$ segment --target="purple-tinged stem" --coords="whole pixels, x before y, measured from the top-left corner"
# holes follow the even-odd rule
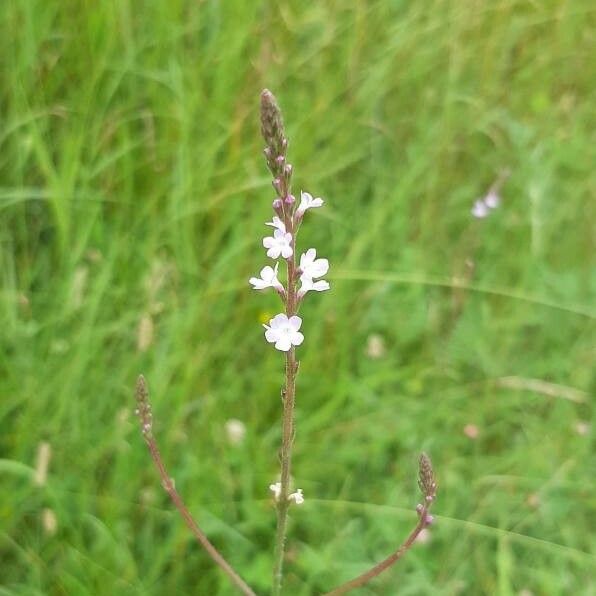
[[[142,433],[151,455],[153,461],[161,479],[163,488],[168,494],[184,520],[186,524],[199,543],[207,552],[212,559],[224,572],[242,593],[246,596],[257,596],[253,591],[235,571],[209,540],[196,523],[182,499],[176,490],[172,479],[167,472],[155,439],[152,433],[152,417],[147,385],[144,377],[140,374],[136,387],[136,396],[138,407],[137,411],[141,424]]]
[[[399,548],[382,561],[364,573],[326,593],[322,596],[339,596],[364,585],[378,576],[399,560],[412,546],[422,530],[432,523],[433,519],[428,512],[436,496],[437,486],[430,458],[422,452],[419,462],[419,476],[418,483],[424,497],[423,504],[419,504],[416,509],[419,517],[418,522],[405,541]]]
[[[274,203],[274,209],[284,222],[286,231],[292,235],[292,256],[286,260],[287,270],[287,285],[286,294],[282,298],[288,318],[296,314],[299,302],[296,289],[297,273],[295,256],[297,224],[294,217],[295,205],[290,201],[292,166],[285,161],[288,142],[285,134],[282,115],[274,95],[266,89],[261,94],[261,132],[266,143],[265,154],[267,164],[273,176],[273,186],[278,197]],[[282,419],[282,438],[280,452],[280,492],[277,499],[277,523],[274,558],[272,596],[280,596],[282,587],[288,517],[292,450],[295,424],[294,417],[296,377],[299,364],[296,358],[295,347],[291,348],[286,354],[285,371],[285,384],[282,393],[283,408]]]
[[[413,544],[420,533],[428,524],[427,517],[429,508],[426,506],[421,510],[419,521],[406,540],[399,548],[385,559],[364,573],[357,577],[324,594],[324,596],[339,596],[359,587],[367,583],[389,568],[401,558]]]

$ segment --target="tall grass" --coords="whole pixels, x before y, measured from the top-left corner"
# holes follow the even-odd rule
[[[363,594],[594,594],[594,452],[586,430],[594,387],[594,146],[594,7],[589,0],[529,2],[523,0],[400,2],[168,2],[4,0],[1,4],[0,69],[0,348],[0,593],[10,595],[229,594],[232,588],[196,546],[161,492],[132,418],[134,378],[143,370],[152,385],[155,427],[178,488],[212,540],[260,593],[268,589],[275,519],[267,489],[277,470],[280,362],[256,329],[276,299],[251,295],[246,282],[263,261],[258,239],[273,197],[263,161],[258,130],[258,96],[265,85],[278,95],[288,118],[291,162],[300,164],[294,185],[324,197],[328,206],[318,225],[302,232],[331,259],[333,292],[306,305],[294,471],[309,500],[292,514],[287,594],[314,594],[349,578],[389,552],[414,521],[416,456],[422,447],[432,454],[441,487],[430,538]],[[484,221],[473,220],[469,209],[505,166],[511,170],[500,208]],[[34,482],[36,451],[43,440],[52,446],[47,481]],[[230,418],[242,419],[249,431],[241,447],[230,445],[223,427]],[[366,348],[372,334],[381,337],[385,353],[372,359]],[[477,439],[464,434],[465,425],[476,425]]]

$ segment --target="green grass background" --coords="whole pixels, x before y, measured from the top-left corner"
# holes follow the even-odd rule
[[[308,502],[292,511],[286,594],[317,595],[388,555],[415,523],[417,454],[423,449],[432,455],[441,487],[429,540],[359,594],[442,595],[462,594],[537,595],[595,594],[595,460],[590,428],[594,359],[595,34],[596,12],[590,0],[277,1],[3,0],[0,6],[0,275],[0,595],[108,595],[233,594],[228,582],[197,546],[161,490],[132,414],[134,379],[143,371],[152,390],[156,434],[177,486],[208,535],[260,594],[268,593],[275,517],[267,487],[277,477],[282,356],[264,342],[261,320],[279,309],[275,295],[251,292],[246,280],[266,263],[260,242],[273,198],[258,129],[258,97],[263,86],[274,90],[285,112],[296,185],[326,199],[326,208],[308,214],[299,242],[330,258],[332,292],[309,296],[302,311],[306,338],[300,357],[294,475]],[[501,207],[481,222],[469,210],[503,168],[511,168]],[[36,452],[44,440],[53,450],[46,482],[35,483]],[[230,445],[223,426],[231,417],[245,422],[248,433],[242,446]],[[386,352],[378,359],[366,354],[371,334],[382,337]],[[480,435],[470,440],[462,429],[476,424]],[[48,530],[46,509],[55,514],[56,531]]]

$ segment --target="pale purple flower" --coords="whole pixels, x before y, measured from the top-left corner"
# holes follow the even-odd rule
[[[299,298],[301,298],[309,291],[317,291],[319,292],[329,290],[330,286],[328,282],[324,280],[313,281],[311,278],[301,278],[301,285],[300,289],[298,293]]]
[[[260,271],[260,278],[254,277],[249,278],[249,282],[255,290],[262,290],[271,287],[277,289],[283,289],[283,286],[277,277],[278,269],[278,263],[276,263],[274,268],[266,266]]]
[[[311,194],[307,192],[301,191],[301,200],[296,212],[296,217],[302,217],[306,210],[313,208],[321,207],[324,203],[323,199],[319,198],[313,198]]]
[[[286,259],[292,256],[293,252],[291,245],[292,235],[284,230],[276,228],[272,237],[265,237],[263,240],[263,246],[267,249],[267,256],[271,258],[277,259],[280,255]]]
[[[501,200],[499,195],[496,191],[491,189],[484,198],[485,205],[491,209],[497,208],[500,204]]]
[[[286,352],[290,350],[292,346],[297,346],[301,345],[304,339],[303,335],[299,330],[303,320],[298,316],[294,315],[288,318],[286,314],[280,313],[270,320],[269,325],[264,325],[265,329],[265,337],[268,342],[275,344],[275,348],[281,351]]]
[[[265,226],[266,225],[273,227],[280,230],[285,233],[286,232],[286,228],[284,223],[278,216],[274,216],[271,222],[266,222]]]
[[[301,255],[300,260],[301,279],[306,277],[311,279],[321,277],[327,273],[329,269],[329,263],[327,259],[322,258],[316,259],[316,249],[311,248]]]
[[[316,249],[312,248],[301,255],[299,268],[301,274],[300,279],[301,283],[301,287],[299,291],[299,297],[301,298],[309,291],[324,291],[330,288],[329,284],[326,280],[312,281],[316,278],[325,275],[329,269],[329,263],[327,259],[322,258],[316,259]]]
[[[492,187],[483,198],[476,200],[471,210],[473,216],[480,219],[487,217],[493,209],[499,207],[501,200],[496,188]]]
[[[476,218],[481,219],[486,217],[490,214],[490,209],[481,198],[474,203],[474,204],[471,210],[471,214]]]

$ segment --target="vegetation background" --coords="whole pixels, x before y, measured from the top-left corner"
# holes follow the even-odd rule
[[[594,318],[595,64],[596,10],[591,0],[289,1],[2,0],[0,47],[0,300],[0,595],[100,595],[233,594],[230,585],[193,541],[161,489],[133,417],[133,390],[137,373],[144,372],[152,390],[157,435],[177,487],[210,537],[260,594],[268,592],[275,518],[267,487],[277,477],[282,359],[264,340],[260,323],[279,308],[275,295],[251,292],[246,281],[266,263],[260,242],[273,198],[258,129],[258,98],[263,86],[274,90],[285,113],[296,185],[326,199],[326,208],[306,217],[301,246],[315,246],[330,259],[332,291],[305,303],[294,474],[308,501],[293,511],[286,593],[310,595],[329,589],[387,555],[415,524],[417,456],[423,448],[432,455],[440,482],[436,525],[405,559],[360,594],[438,595],[474,594],[524,595],[595,594],[595,461],[590,422],[594,374]],[[499,208],[481,221],[469,211],[505,167],[511,170]],[[231,443],[225,425],[231,418],[247,425],[242,443]]]

